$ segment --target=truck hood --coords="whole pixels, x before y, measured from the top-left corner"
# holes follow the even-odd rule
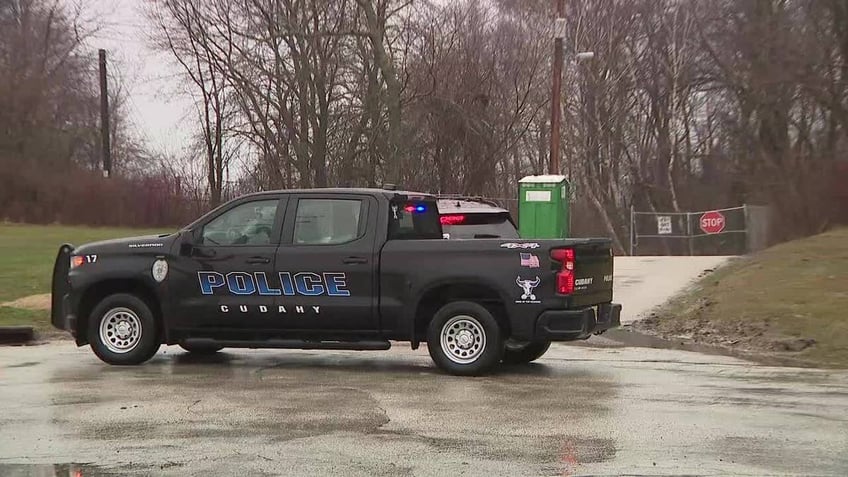
[[[78,247],[74,250],[74,254],[107,253],[131,253],[136,252],[165,253],[170,250],[174,242],[179,236],[179,232],[168,234],[152,235],[123,238],[101,241],[84,244]]]

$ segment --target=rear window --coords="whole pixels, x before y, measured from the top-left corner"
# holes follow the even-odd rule
[[[518,232],[511,221],[508,213],[459,213],[457,214],[443,214],[440,219],[444,233],[451,239],[497,238],[519,239]]]
[[[437,239],[443,238],[436,202],[428,201],[415,201],[403,202],[391,201],[389,215],[389,240]]]

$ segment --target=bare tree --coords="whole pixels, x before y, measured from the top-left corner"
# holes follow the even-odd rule
[[[168,51],[179,65],[191,83],[200,124],[200,134],[205,157],[207,185],[210,195],[210,205],[214,207],[221,203],[223,185],[226,178],[228,152],[225,149],[231,116],[227,99],[229,93],[223,72],[217,66],[211,54],[210,33],[199,12],[197,2],[190,0],[167,0],[152,5],[151,16],[158,26],[158,30],[154,38],[159,47]]]
[[[241,183],[256,188],[332,185],[376,185],[385,180],[425,190],[514,198],[520,177],[545,171],[549,134],[550,29],[553,13],[548,2],[462,0],[454,2],[414,2],[399,0],[344,0],[336,2],[307,2],[292,0],[160,0],[159,5],[182,7],[158,25],[181,57],[209,94],[200,111],[211,111],[206,133],[208,154],[222,156],[215,123],[225,135],[243,141]],[[574,203],[576,233],[610,235],[621,252],[629,227],[628,210],[679,211],[757,203],[772,205],[791,225],[784,237],[815,232],[834,224],[846,208],[829,199],[840,185],[835,171],[848,150],[848,9],[838,0],[752,0],[744,3],[727,0],[574,0],[568,2],[567,58],[584,49],[596,52],[590,63],[567,62],[564,81],[562,145],[566,173],[576,187]]]

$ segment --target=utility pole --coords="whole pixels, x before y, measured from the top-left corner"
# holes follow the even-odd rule
[[[109,102],[108,100],[107,77],[106,50],[100,48],[99,53],[99,68],[100,90],[101,118],[101,148],[103,171],[104,177],[110,177],[112,170],[110,139]]]
[[[561,111],[561,86],[563,63],[563,40],[565,35],[564,0],[554,0],[557,14],[554,26],[554,56],[551,107],[550,155],[549,162],[549,174],[560,175],[560,133]]]

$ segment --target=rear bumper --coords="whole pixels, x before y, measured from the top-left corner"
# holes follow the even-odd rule
[[[620,304],[608,303],[593,307],[576,310],[549,310],[541,313],[537,319],[534,336],[536,340],[555,341],[570,341],[584,339],[596,333],[620,326],[620,314],[622,308]]]

